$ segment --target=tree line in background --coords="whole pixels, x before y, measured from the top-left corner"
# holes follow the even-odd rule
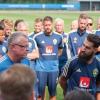
[[[0,3],[19,3],[17,4],[22,3],[60,3],[58,4],[63,3],[67,3],[67,0],[0,0]]]

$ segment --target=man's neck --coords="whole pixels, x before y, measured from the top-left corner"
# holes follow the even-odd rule
[[[12,53],[8,51],[7,55],[8,55],[11,60],[16,63],[19,63],[20,61],[17,56]]]
[[[88,59],[87,64],[91,64],[93,62],[94,56],[89,60]]]

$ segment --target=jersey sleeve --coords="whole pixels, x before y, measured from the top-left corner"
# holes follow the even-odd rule
[[[66,78],[69,78],[71,76],[72,70],[71,61],[69,59],[66,64],[63,68],[63,71],[61,75]]]

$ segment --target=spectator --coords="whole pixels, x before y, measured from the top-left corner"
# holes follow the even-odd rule
[[[13,65],[8,69],[2,73],[1,72],[0,79],[0,91],[1,95],[0,93],[1,98],[0,100],[30,100],[32,94],[34,81],[35,79],[35,73],[29,68],[28,67],[28,66],[21,64],[15,64]]]
[[[63,46],[62,40],[62,36],[61,35],[54,32],[53,31],[53,21],[52,17],[48,16],[46,16],[43,20],[43,22],[44,32],[39,33],[34,36],[34,38],[36,41],[37,45],[39,49],[39,52],[40,56],[36,63],[36,70],[38,81],[39,79],[38,86],[38,90],[39,94],[38,96],[38,100],[44,100],[44,92],[46,84],[48,87],[50,98],[50,100],[56,100],[56,87],[57,83],[58,71],[58,55],[61,55]]]
[[[75,31],[69,34],[68,41],[68,43],[71,54],[72,57],[76,55],[80,52],[80,48],[82,45],[85,38],[86,36],[87,38],[88,33],[86,32],[87,22],[87,18],[83,17],[79,17],[78,22],[78,27],[77,31]]]
[[[33,38],[34,35],[38,33],[43,31],[43,20],[40,18],[36,18],[34,22],[34,32],[30,33],[29,36],[29,37]]]
[[[61,87],[62,87],[65,93],[73,90],[78,88],[79,89],[83,91],[87,91],[91,93],[92,95],[96,96],[96,94],[100,94],[99,91],[100,93],[100,87],[99,89],[100,85],[100,61],[99,59],[95,57],[95,53],[97,52],[97,49],[100,44],[100,37],[94,34],[89,34],[85,40],[82,47],[80,52],[77,57],[72,58],[71,60],[67,62],[65,66],[62,74],[60,80]]]
[[[66,94],[66,95],[64,99],[65,100],[95,100],[93,96],[89,93],[85,91],[78,90],[74,90],[70,92]]]

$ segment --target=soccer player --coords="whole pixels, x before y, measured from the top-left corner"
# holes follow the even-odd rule
[[[71,31],[76,31],[78,28],[78,20],[73,20],[71,24]]]
[[[34,32],[30,33],[29,36],[29,37],[33,38],[34,35],[38,33],[43,31],[43,22],[42,18],[36,18],[34,21]]]
[[[20,19],[18,21],[17,19],[14,26],[15,30],[16,31],[21,32],[25,34],[27,36],[28,36],[29,44],[29,47],[27,56],[30,60],[30,66],[31,66],[34,71],[35,69],[35,63],[37,58],[39,58],[39,54],[38,50],[37,45],[34,39],[30,38],[28,35],[29,35],[29,29],[28,25],[24,20]],[[37,97],[37,93],[35,92],[38,91],[34,88],[35,94]],[[37,79],[36,78],[36,80],[37,80]],[[35,90],[36,90],[36,91],[35,91]]]
[[[76,55],[80,52],[80,48],[82,45],[85,38],[86,36],[87,38],[88,33],[86,32],[87,22],[87,17],[82,17],[84,16],[80,17],[79,16],[78,23],[78,27],[77,31],[75,31],[69,34],[68,39],[68,43],[71,54],[72,57]]]
[[[83,91],[87,91],[93,95],[94,97],[96,96],[98,98],[100,97],[100,61],[95,55],[100,44],[100,37],[94,34],[89,34],[85,40],[82,47],[81,46],[81,50],[79,54],[75,57],[68,61],[65,66],[62,74],[60,78],[60,84],[62,88],[65,93],[71,91],[75,89],[79,89]],[[96,99],[98,100],[100,99]]]
[[[59,34],[61,34],[63,37],[64,47],[63,48],[62,55],[59,56],[59,76],[61,74],[62,68],[66,63],[68,59],[68,57],[69,53],[67,56],[67,48],[68,50],[67,45],[68,47],[67,42],[68,41],[67,38],[68,40],[67,33],[64,32],[64,20],[60,18],[56,18],[55,21],[54,25],[55,31],[56,32]]]
[[[5,40],[5,39],[4,26],[2,22],[0,22],[0,57],[2,57],[7,51],[7,44]]]
[[[36,69],[37,77],[39,81],[38,82],[38,90],[39,94],[38,96],[38,100],[43,100],[44,98],[44,92],[46,84],[48,87],[50,98],[50,100],[56,100],[56,91],[57,79],[59,71],[58,66],[58,55],[61,55],[63,46],[62,37],[60,34],[53,32],[53,18],[49,16],[46,16],[43,20],[43,22],[44,32],[39,33],[34,36],[34,38],[36,41],[38,48],[39,48],[39,52],[40,56],[36,63]]]
[[[38,49],[35,41],[33,40],[35,39],[31,39],[29,36],[29,50],[27,56],[30,60],[33,60],[33,63],[35,58],[36,60],[39,56]],[[17,19],[14,25],[14,27],[15,31],[23,33],[28,36],[29,34],[29,28],[27,23],[22,19],[18,19],[18,21]],[[34,66],[33,64],[32,66]]]
[[[87,33],[89,33],[94,34],[95,30],[93,30],[93,19],[91,17],[87,17],[87,25],[86,29]]]
[[[11,34],[12,34],[13,28],[13,20],[8,19],[4,19],[0,21],[4,24],[4,31],[5,35],[5,39],[6,41]]]

